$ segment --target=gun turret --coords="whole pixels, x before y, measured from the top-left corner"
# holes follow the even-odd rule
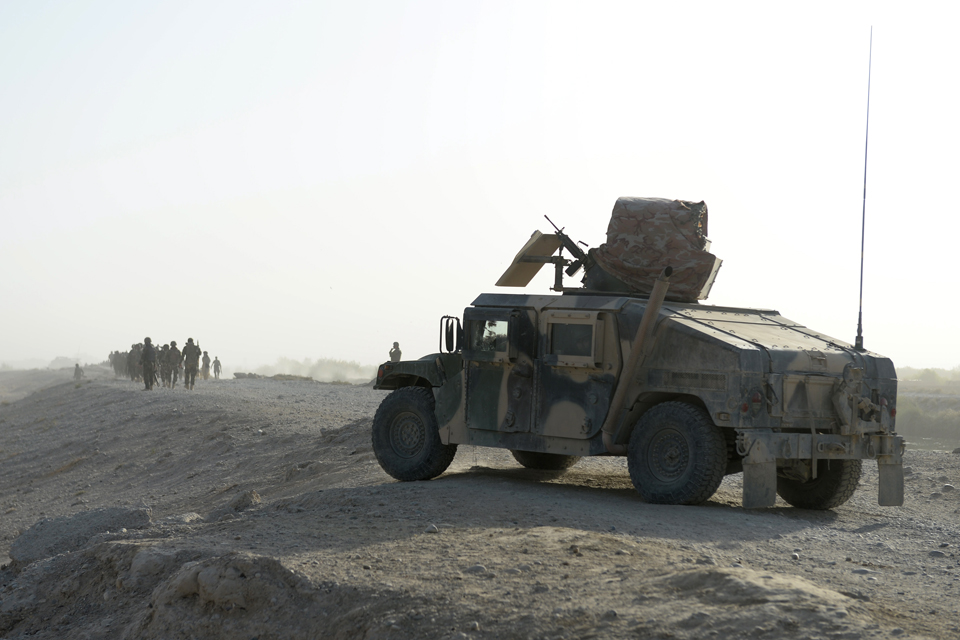
[[[545,219],[554,227],[557,237],[561,240],[562,246],[568,250],[575,260],[568,265],[565,271],[567,276],[572,276],[583,266],[587,259],[586,253],[568,235],[564,233],[563,228],[559,228],[548,216],[544,215]]]
[[[584,244],[575,242],[551,221],[548,216],[544,216],[556,230],[556,234],[544,234],[539,231],[534,231],[530,238],[518,253],[511,264],[497,282],[496,286],[522,287],[527,285],[539,271],[544,264],[553,264],[555,269],[554,285],[551,290],[562,292],[566,290],[563,285],[563,273],[570,277],[585,266],[589,268],[594,262],[577,244]],[[561,254],[565,247],[570,252],[575,260],[570,260]]]

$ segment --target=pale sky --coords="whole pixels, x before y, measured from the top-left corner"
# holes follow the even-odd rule
[[[99,359],[148,335],[158,342],[195,338],[234,371],[274,362],[279,357],[382,362],[395,339],[409,359],[437,351],[440,315],[458,315],[482,291],[545,293],[553,275],[545,272],[525,291],[493,286],[533,230],[549,231],[544,214],[593,247],[603,242],[613,203],[621,195],[706,200],[714,253],[725,260],[708,303],[773,309],[816,330],[852,342],[856,333],[870,26],[874,29],[866,219],[864,344],[902,366],[954,368],[960,364],[954,234],[959,209],[953,192],[960,170],[958,7],[955,3],[840,3],[416,1],[349,2],[5,1],[0,8],[0,363],[89,354]]]

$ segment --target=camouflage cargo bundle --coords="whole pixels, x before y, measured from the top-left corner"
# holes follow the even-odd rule
[[[643,296],[649,295],[658,276],[666,265],[674,268],[667,300],[690,302],[706,299],[721,261],[708,251],[707,226],[708,215],[705,203],[655,198],[620,197],[615,204],[607,232],[607,240],[592,255],[600,267],[629,286],[634,293]]]

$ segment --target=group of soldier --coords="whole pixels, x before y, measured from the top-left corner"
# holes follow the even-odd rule
[[[181,351],[174,340],[157,348],[147,336],[142,343],[133,344],[128,352],[112,352],[108,357],[117,377],[129,376],[132,381],[143,381],[146,390],[151,390],[156,383],[168,388],[175,388],[178,379],[182,377],[184,387],[189,390],[193,390],[198,373],[204,380],[209,379],[212,367],[214,378],[218,380],[223,367],[216,356],[212,362],[207,352],[201,350],[199,343],[195,343],[190,337]]]

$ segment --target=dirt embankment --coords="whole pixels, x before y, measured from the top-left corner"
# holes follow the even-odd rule
[[[832,512],[808,512],[785,506],[747,512],[740,507],[739,476],[729,476],[711,501],[697,508],[642,504],[632,487],[622,458],[589,459],[562,475],[521,469],[505,451],[462,447],[449,472],[432,482],[395,483],[379,469],[368,442],[371,418],[384,393],[365,387],[295,381],[241,380],[198,382],[195,392],[161,389],[150,392],[90,370],[83,383],[63,382],[0,406],[0,614],[0,637],[259,638],[559,638],[611,637],[716,638],[956,638],[960,632],[960,495],[950,488],[960,479],[960,454],[908,451],[907,505],[899,509],[876,506],[876,470],[867,465],[862,488],[849,503]],[[41,383],[3,380],[8,387]]]

